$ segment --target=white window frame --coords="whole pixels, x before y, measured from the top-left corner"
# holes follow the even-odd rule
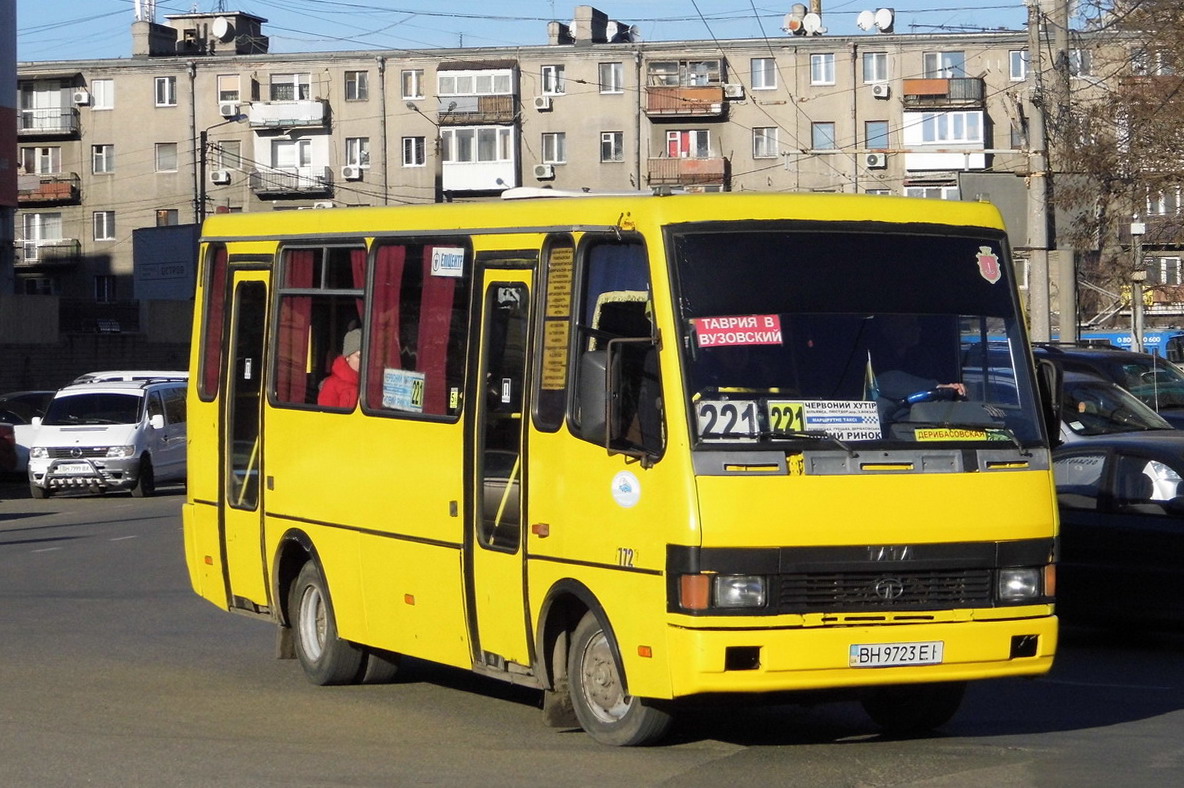
[[[112,144],[96,144],[91,146],[92,150],[91,164],[92,168],[92,174],[99,175],[112,174],[115,170],[115,146]]]
[[[883,52],[862,52],[861,66],[862,80],[864,84],[874,84],[888,81],[890,77],[888,66],[888,52]]]
[[[543,132],[541,138],[542,163],[551,164],[563,164],[567,163],[566,154],[566,132]]]
[[[441,129],[442,162],[457,165],[470,164],[505,163],[513,162],[513,139],[512,128],[507,126],[458,126]],[[492,152],[492,158],[488,157]]]
[[[1029,64],[1028,50],[1009,50],[1009,76],[1011,81],[1016,82],[1023,81],[1027,79]]]
[[[752,154],[754,159],[774,159],[779,156],[778,127],[753,127],[752,132]]]
[[[280,139],[272,140],[271,151],[271,166],[275,169],[286,172],[312,166],[311,141],[305,137],[301,139]]]
[[[170,173],[178,171],[179,163],[179,155],[178,144],[174,142],[167,143],[155,143],[154,148],[154,171],[158,173]],[[168,164],[167,160],[171,148],[172,167],[163,166]]]
[[[810,85],[835,85],[835,53],[815,53],[810,55]]]
[[[710,129],[671,129],[666,131],[666,155],[671,158],[687,158],[698,159],[711,158],[711,142]]]
[[[622,62],[599,62],[598,68],[599,93],[604,94],[624,94],[624,70]]]
[[[344,97],[346,101],[356,101],[360,102],[369,100],[369,72],[365,70],[346,70],[344,76]]]
[[[92,215],[92,228],[94,241],[112,241],[116,240],[115,233],[115,211],[109,210],[104,211],[94,211]]]
[[[345,137],[345,164],[349,166],[356,166],[366,170],[370,167],[370,137]]]
[[[437,73],[437,93],[438,97],[458,96],[513,95],[513,72],[509,69],[481,69],[470,70],[442,71]]]
[[[212,146],[216,164],[218,169],[239,169],[243,168],[242,143],[238,140],[222,140]]]
[[[934,186],[909,186],[904,188],[904,196],[957,201],[960,199],[959,188],[957,185],[947,185],[943,186],[938,185]]]
[[[921,124],[921,140],[923,144],[970,143],[979,144],[983,143],[983,113],[979,111],[951,111],[949,112],[932,112],[922,113]]]
[[[775,90],[778,86],[776,60],[770,56],[760,58],[751,58],[750,63],[750,71],[751,89],[755,91],[760,90]]]
[[[175,76],[162,76],[154,78],[155,102],[155,107],[173,107],[177,105],[177,89]]]
[[[406,168],[426,166],[426,137],[420,136],[404,136],[401,141],[402,153],[402,166]]]
[[[1179,256],[1161,256],[1155,259],[1159,277],[1158,282],[1160,284],[1174,286],[1184,285],[1184,267],[1182,267],[1182,258]]]
[[[561,64],[541,66],[541,86],[543,95],[562,95],[566,93],[565,74],[565,67]]]
[[[603,163],[620,162],[624,161],[624,131],[602,131],[600,135],[600,161]]]
[[[91,104],[90,104],[92,111],[97,110],[110,110],[114,108],[115,104],[115,88],[113,79],[93,79],[90,83]]]
[[[22,146],[18,153],[18,159],[26,174],[47,175],[61,173],[61,146]]]
[[[963,78],[967,76],[965,58],[965,52],[961,50],[923,52],[923,77],[934,79]]]
[[[271,73],[269,77],[269,84],[268,93],[269,101],[288,101],[307,100],[311,98],[311,73]],[[288,97],[277,97],[277,89],[291,87],[292,96]]]
[[[422,99],[425,97],[423,88],[424,82],[424,69],[405,69],[401,71],[400,81],[403,99]]]
[[[219,102],[232,102],[237,103],[241,101],[241,77],[237,74],[221,74],[217,76],[217,94]]]

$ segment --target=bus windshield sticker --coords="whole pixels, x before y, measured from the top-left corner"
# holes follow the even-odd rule
[[[776,437],[805,432],[820,432],[840,440],[879,440],[882,436],[878,407],[874,401],[852,400],[769,400],[766,406],[766,414],[772,435]]]
[[[1001,277],[1001,270],[998,257],[989,246],[980,246],[977,261],[981,276],[987,281],[992,284],[997,283]]]
[[[752,400],[701,400],[696,403],[696,412],[699,436],[704,440],[756,440],[759,434],[757,414],[757,403]]]
[[[382,407],[392,409],[419,413],[423,412],[425,381],[425,373],[391,368],[385,368],[383,374],[382,399]]]
[[[433,247],[432,252],[431,267],[430,271],[432,276],[451,277],[458,278],[463,277],[465,250],[459,247]]]
[[[698,348],[710,347],[754,345],[782,345],[782,337],[780,316],[776,314],[767,315],[749,315],[693,318],[692,322],[697,338]]]
[[[914,433],[914,439],[919,442],[926,441],[950,441],[971,440],[1006,441],[1011,440],[1004,431],[992,429],[958,428],[951,427],[937,427],[933,428],[917,428]]]

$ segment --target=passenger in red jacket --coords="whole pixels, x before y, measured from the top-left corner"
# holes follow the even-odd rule
[[[319,405],[338,408],[354,408],[358,400],[360,359],[361,355],[361,329],[354,329],[347,332],[343,341],[342,354],[333,361],[330,376],[324,380],[318,395],[317,401]]]

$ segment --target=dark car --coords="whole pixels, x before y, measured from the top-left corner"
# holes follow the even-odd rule
[[[1156,411],[1175,427],[1184,429],[1184,370],[1154,354],[1136,352],[1108,346],[1074,346],[1051,344],[1038,344],[1033,347],[1035,358],[1054,360],[1064,371],[1092,373],[1122,386]]]
[[[1054,467],[1061,524],[1057,573],[1057,612],[1067,623],[1139,625],[1184,629],[1184,431],[1161,431],[1096,437],[1060,447],[1054,453]]]
[[[57,391],[51,390],[29,390],[27,391],[17,391],[0,394],[0,408],[10,406],[15,411],[20,412],[26,409],[33,416],[42,416]]]

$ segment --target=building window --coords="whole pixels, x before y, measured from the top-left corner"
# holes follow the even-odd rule
[[[1181,257],[1177,256],[1153,258],[1149,272],[1150,278],[1151,283],[1176,286],[1184,284]]]
[[[513,143],[512,128],[504,126],[488,126],[486,127],[456,127],[441,129],[442,158],[444,162],[455,164],[497,162],[512,162]]]
[[[1070,75],[1074,77],[1087,77],[1093,75],[1092,68],[1092,54],[1090,50],[1081,50],[1079,49],[1070,51],[1069,60]]]
[[[269,101],[283,101],[308,100],[311,96],[311,84],[310,75],[306,73],[300,74],[291,73],[287,74],[270,74],[269,95]]]
[[[288,170],[294,170],[311,165],[311,150],[310,139],[297,139],[295,140],[273,140],[271,152],[272,158],[271,166]]]
[[[216,169],[242,169],[243,161],[241,151],[241,141],[235,140],[223,140],[213,145],[213,158]]]
[[[177,143],[155,143],[155,172],[176,172],[178,167]]]
[[[368,71],[345,71],[345,100],[350,101],[364,101],[368,100],[369,88],[368,76]]]
[[[884,196],[889,196],[893,193],[890,189],[876,188],[870,188],[865,190],[865,194],[871,195]]]
[[[963,143],[982,143],[982,113],[978,111],[962,112],[922,113],[921,126],[923,143],[956,142]]]
[[[1179,188],[1169,188],[1163,191],[1149,192],[1147,202],[1147,215],[1175,215],[1181,212],[1181,192]]]
[[[932,199],[951,200],[956,201],[960,199],[958,187],[955,185],[941,186],[906,187],[904,191],[905,196]]]
[[[542,93],[545,95],[559,95],[565,93],[565,69],[563,65],[544,65],[541,70],[541,77]]]
[[[865,84],[883,82],[889,80],[887,52],[863,52],[862,57],[862,79]]]
[[[370,163],[369,142],[369,138],[365,137],[345,138],[345,164],[364,168],[368,168]]]
[[[710,158],[710,137],[708,129],[694,129],[692,130],[668,130],[666,134],[667,148],[667,156],[674,158]]]
[[[401,71],[402,99],[420,99],[424,98],[423,86],[424,72],[422,69],[410,69]]]
[[[836,149],[835,123],[831,122],[815,122],[811,124],[812,144],[813,149],[817,150]]]
[[[510,95],[512,91],[512,72],[508,69],[456,71],[441,72],[437,74],[439,96],[470,96],[493,95]]]
[[[114,155],[114,146],[110,144],[92,145],[92,172],[95,174],[106,174],[114,172],[115,168]]]
[[[402,159],[404,167],[422,167],[426,165],[426,138],[421,136],[416,137],[402,137]]]
[[[878,150],[885,150],[890,147],[889,136],[889,125],[888,121],[865,121],[865,147],[869,149]]]
[[[751,62],[751,82],[753,90],[772,90],[777,88],[777,76],[776,63],[773,58],[752,58]]]
[[[619,131],[607,131],[600,134],[600,162],[620,162],[624,160],[623,143],[623,132]]]
[[[965,64],[965,54],[961,51],[948,51],[944,52],[928,52],[923,54],[923,77],[934,79],[962,78],[966,77]]]
[[[176,106],[177,102],[176,87],[176,76],[155,77],[155,105],[159,107],[172,106]]]
[[[114,81],[110,79],[95,79],[90,82],[91,104],[91,110],[109,110],[114,108]]]
[[[96,275],[94,278],[95,292],[95,302],[108,303],[116,301],[116,277],[113,275]]]
[[[178,209],[156,209],[156,226],[160,227],[169,226],[175,226],[179,224],[179,213]]]
[[[96,241],[108,241],[115,240],[115,211],[97,211],[93,213],[93,239]]]
[[[1010,81],[1022,81],[1027,78],[1028,66],[1028,52],[1025,50],[1011,50],[1009,53],[1010,71]]]
[[[542,134],[542,159],[543,163],[561,164],[566,163],[566,136],[565,132],[550,132]]]
[[[239,102],[241,96],[239,75],[235,74],[217,75],[217,89],[219,102]]]
[[[752,130],[753,154],[753,159],[763,159],[776,158],[779,152],[778,145],[778,127],[759,127]]]
[[[652,61],[647,66],[648,86],[656,86],[687,87],[717,85],[722,83],[722,61],[718,59],[702,60]]]
[[[811,73],[811,85],[831,85],[835,84],[835,57],[833,53],[820,53],[810,55]]]
[[[599,63],[598,70],[599,89],[601,94],[619,94],[624,92],[623,75],[623,64],[619,62]]]
[[[22,174],[56,174],[61,172],[61,148],[56,146],[21,147],[18,154],[19,159],[18,165]]]
[[[18,288],[17,292],[26,295],[53,295],[56,290],[54,280],[49,277],[20,277],[18,280]]]

